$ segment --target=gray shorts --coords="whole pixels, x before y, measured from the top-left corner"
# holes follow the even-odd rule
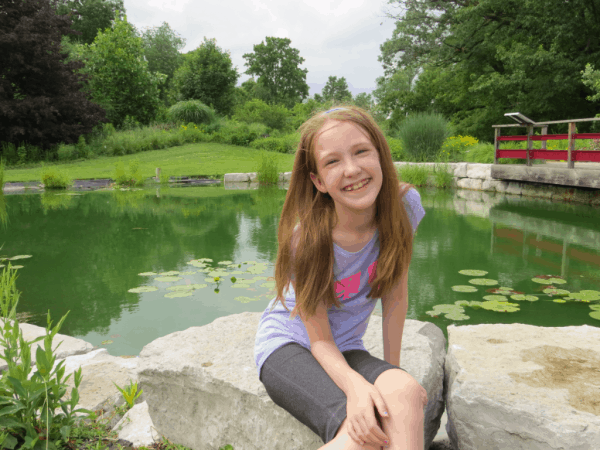
[[[261,370],[260,379],[273,402],[287,411],[298,420],[320,436],[323,442],[327,443],[333,440],[339,428],[347,415],[346,407],[347,401],[345,393],[338,387],[309,350],[296,343],[290,343],[284,345],[271,354],[264,363]],[[369,383],[374,384],[379,375],[389,369],[400,368],[361,350],[350,350],[342,353],[349,366],[364,377]],[[383,429],[378,411],[374,407],[379,426]]]

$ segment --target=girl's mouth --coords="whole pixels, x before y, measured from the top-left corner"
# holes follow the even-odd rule
[[[352,193],[354,192],[361,191],[370,183],[371,179],[369,177],[360,188],[355,188],[350,190],[346,189],[341,189],[345,192],[349,192]],[[360,184],[361,183],[357,184],[360,185]]]

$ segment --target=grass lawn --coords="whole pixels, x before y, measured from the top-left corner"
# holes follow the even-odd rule
[[[272,152],[245,147],[215,143],[196,143],[182,146],[172,147],[168,149],[148,151],[135,154],[115,157],[99,157],[98,159],[73,161],[51,164],[64,172],[72,179],[89,179],[108,178],[115,179],[116,175],[115,165],[119,162],[123,162],[125,170],[129,171],[129,162],[136,158],[140,161],[140,172],[147,178],[156,176],[156,167],[161,167],[161,175],[176,176],[205,176],[222,179],[225,173],[240,173],[255,172],[263,155],[276,161],[279,173],[292,171],[295,155]],[[41,163],[24,168],[5,168],[3,182],[41,181]]]

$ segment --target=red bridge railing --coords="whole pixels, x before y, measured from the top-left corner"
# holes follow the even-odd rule
[[[592,150],[575,150],[575,141],[578,139],[600,139],[600,133],[575,133],[576,122],[593,121],[600,120],[600,118],[592,118],[590,119],[579,119],[560,121],[542,122],[525,125],[521,124],[493,125],[495,132],[495,138],[494,142],[495,154],[494,163],[498,165],[498,160],[502,158],[507,158],[526,159],[526,165],[531,166],[531,160],[535,159],[552,160],[566,160],[568,168],[574,168],[574,161],[585,162],[600,162],[600,151]],[[499,149],[499,143],[502,141],[527,141],[527,149]],[[527,127],[527,135],[501,136],[500,129],[506,127]],[[548,124],[568,123],[568,134],[547,134]],[[567,150],[547,150],[546,145],[546,141],[551,140],[564,140],[568,140],[568,146]],[[533,141],[542,141],[542,149],[533,149],[532,146]],[[542,131],[541,135],[533,135],[533,127],[541,127]]]

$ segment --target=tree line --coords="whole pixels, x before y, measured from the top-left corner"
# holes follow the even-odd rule
[[[140,30],[127,21],[123,0],[0,0],[0,142],[26,142],[47,149],[59,143],[73,143],[103,122],[120,127],[127,118],[146,124],[161,120],[169,106],[184,100],[199,100],[227,118],[246,103],[258,100],[272,106],[293,109],[295,105],[308,101],[307,69],[300,68],[304,61],[289,39],[268,37],[244,55],[246,71],[252,78],[236,87],[240,74],[232,64],[230,52],[219,47],[214,39],[206,39],[194,50],[181,54],[186,41],[166,23]],[[600,95],[600,57],[600,0],[572,0],[564,3],[551,0],[447,0],[389,0],[404,11],[403,15],[387,14],[397,22],[392,37],[382,44],[379,60],[385,71],[372,94],[358,94],[354,99],[344,78],[330,76],[321,94],[314,94],[314,102],[333,101],[351,102],[368,110],[395,131],[409,114],[426,111],[440,113],[449,119],[458,134],[470,134],[481,140],[492,140],[492,123],[505,123],[504,112],[518,111],[537,121],[596,116]],[[581,124],[584,131],[595,125]]]

